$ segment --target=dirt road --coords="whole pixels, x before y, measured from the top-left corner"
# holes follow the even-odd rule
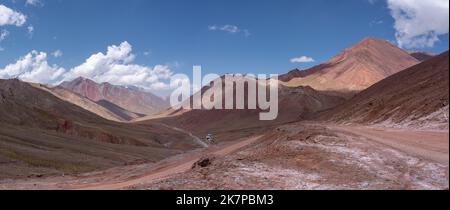
[[[192,138],[194,142],[195,142],[201,146],[205,148],[209,147],[209,145],[202,140],[201,139],[190,132],[180,128],[161,123],[157,123],[157,124],[179,132],[186,134]]]
[[[328,128],[349,133],[356,135],[362,136],[369,140],[374,141],[399,150],[411,155],[434,161],[448,165],[449,163],[449,132],[431,131],[404,130],[377,128],[354,126],[341,126],[329,125]]]
[[[375,174],[370,176],[361,174],[361,170],[353,171],[352,167],[347,168],[346,174],[353,174],[357,177],[367,176],[368,181],[370,177],[381,175],[381,180],[392,179],[398,183],[400,179],[404,185],[394,186],[394,189],[404,189],[406,185],[414,185],[413,189],[433,189],[448,185],[449,145],[449,133],[445,131],[423,131],[365,127],[361,126],[345,126],[308,123],[306,127],[302,125],[293,125],[281,133],[286,132],[290,135],[300,138],[304,135],[319,136],[328,134],[358,141],[358,144],[350,144],[343,148],[344,153],[328,153],[346,155],[359,167],[362,164],[370,168],[378,168],[378,170],[369,170]],[[189,173],[194,163],[206,156],[227,156],[232,155],[250,145],[256,145],[264,139],[271,139],[275,140],[279,137],[270,135],[264,137],[260,136],[212,146],[195,150],[187,153],[172,157],[157,163],[125,166],[120,166],[109,170],[94,172],[72,177],[51,177],[44,179],[28,179],[0,184],[0,189],[55,189],[78,190],[103,190],[130,189],[141,186],[146,186],[150,188],[154,185],[158,188],[160,181],[165,181],[174,175]],[[306,170],[312,160],[314,164],[314,171],[321,170],[325,178],[328,173],[335,173],[333,169],[336,163],[329,165],[327,158],[335,161],[346,160],[341,155],[323,157],[320,152],[325,152],[319,149],[314,150],[316,143],[305,146],[310,149],[310,153],[293,148],[285,154],[275,146],[274,157],[281,158],[285,162],[293,161],[288,154],[298,154],[301,158],[294,161],[296,168],[300,163],[302,167],[298,170]],[[367,156],[374,155],[368,160],[376,160],[366,162],[353,154],[353,150],[367,152]],[[406,156],[411,156],[424,160],[412,165],[404,161],[409,160]],[[384,183],[380,181],[381,185],[373,189],[384,189],[392,186],[388,183]],[[389,156],[390,151],[400,151],[405,156]],[[349,177],[342,176],[339,182],[347,186]],[[298,183],[305,182],[304,172],[299,173]],[[289,141],[278,140],[273,144],[296,144]],[[257,183],[247,183],[249,188],[261,185]],[[321,168],[317,168],[317,161],[325,165]],[[211,168],[219,173],[227,168],[217,169]],[[194,180],[188,176],[186,184]],[[421,181],[414,180],[413,177],[421,177]],[[278,179],[277,171],[273,171],[274,175]],[[292,176],[287,182],[295,180]],[[358,180],[355,189],[359,189]],[[261,144],[261,149],[268,146]],[[282,185],[280,189],[284,187],[293,185]],[[322,135],[314,135],[317,131]],[[381,161],[376,161],[380,159],[380,155],[383,155]],[[268,167],[269,172],[274,168]],[[201,183],[202,178],[196,181]],[[249,169],[255,165],[249,165]],[[236,176],[242,176],[239,172]],[[311,179],[311,183],[317,182]],[[324,142],[330,141],[325,138]],[[391,160],[393,165],[389,166]],[[349,164],[346,161],[343,165]],[[268,189],[274,186],[267,186]],[[297,186],[297,182],[292,183]],[[211,189],[202,185],[206,189]],[[183,189],[183,185],[178,187]]]
[[[185,172],[191,169],[194,163],[204,156],[207,155],[224,156],[232,153],[244,147],[254,143],[258,141],[262,137],[254,137],[249,139],[235,143],[231,143],[223,146],[216,149],[205,150],[205,152],[199,153],[180,161],[176,161],[169,163],[167,163],[158,169],[147,174],[143,176],[124,181],[112,183],[100,183],[89,185],[71,186],[66,189],[74,190],[109,190],[122,189],[138,185],[144,183],[148,184],[162,179],[168,176],[176,174]]]
[[[349,133],[358,136],[363,137],[369,141],[373,141],[409,154],[418,157],[449,165],[449,141],[448,132],[419,131],[403,130],[386,129],[351,126],[343,126],[329,125],[328,128],[340,132]],[[104,190],[123,189],[139,185],[144,183],[147,184],[159,181],[171,175],[187,172],[192,168],[193,164],[206,155],[226,156],[242,148],[258,141],[262,137],[255,137],[246,140],[233,143],[216,148],[205,149],[204,152],[197,153],[180,160],[166,163],[155,170],[145,175],[135,178],[123,181],[110,183],[101,183],[73,186],[67,189],[84,190]]]

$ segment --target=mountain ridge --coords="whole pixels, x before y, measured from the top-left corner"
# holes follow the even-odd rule
[[[61,83],[58,87],[62,88],[75,93],[83,97],[85,97],[95,102],[106,101],[116,105],[122,109],[127,110],[138,115],[153,115],[158,113],[168,107],[168,102],[161,98],[149,92],[141,90],[141,89],[134,87],[133,88],[115,85],[106,82],[102,83],[97,83],[94,81],[83,77],[79,77],[74,80]],[[131,115],[130,118],[134,118]]]
[[[36,87],[31,84],[17,80],[0,80],[0,162],[0,179],[7,178],[23,178],[36,173],[44,175],[54,175],[78,173],[104,169],[132,163],[136,161],[147,162],[157,161],[186,150],[197,148],[198,146],[189,135],[160,125],[152,124],[143,126],[126,123],[119,123],[105,119],[76,105],[61,99],[49,92]]]
[[[341,91],[345,92],[352,91],[361,91],[389,76],[405,69],[419,63],[419,61],[403,50],[384,40],[369,37],[342,51],[327,62],[302,71],[297,69],[280,76],[281,80],[285,85],[293,87],[306,85],[318,90]]]
[[[358,94],[348,101],[337,107],[319,115],[319,119],[341,123],[356,123],[382,125],[393,127],[409,127],[422,129],[426,128],[433,129],[448,129],[449,83],[449,52],[447,51],[426,61],[391,76],[387,78]]]

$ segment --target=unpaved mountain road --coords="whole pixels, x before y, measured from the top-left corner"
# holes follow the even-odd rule
[[[327,127],[338,132],[343,132],[352,134],[383,145],[387,146],[414,156],[437,162],[445,165],[449,165],[449,132],[422,131],[410,130],[386,129],[354,126],[340,126],[332,125]],[[90,185],[85,185],[71,186],[66,189],[85,190],[103,190],[124,189],[139,185],[144,183],[148,184],[159,181],[169,176],[189,171],[195,163],[201,158],[208,155],[225,156],[233,153],[249,145],[256,143],[261,137],[252,138],[222,146],[218,148],[214,148],[206,149],[202,152],[189,156],[182,160],[165,163],[157,169],[143,176],[119,182],[107,183],[98,183]]]
[[[162,179],[171,175],[185,172],[191,169],[193,165],[203,157],[207,155],[221,156],[225,156],[254,143],[258,141],[262,137],[258,137],[249,138],[249,139],[226,145],[217,149],[209,150],[205,150],[205,152],[199,153],[187,158],[180,161],[171,162],[159,167],[158,169],[138,178],[134,178],[129,180],[111,183],[98,183],[89,185],[70,186],[65,189],[78,190],[108,190],[123,189],[135,186],[144,183],[148,184]]]
[[[157,124],[168,128],[185,134],[189,136],[193,139],[193,141],[204,148],[206,148],[210,146],[202,140],[201,139],[190,132],[180,128],[161,123],[157,123]]]
[[[345,132],[364,137],[368,140],[377,142],[404,152],[410,155],[438,162],[447,165],[449,164],[449,132],[435,131],[406,130],[383,128],[376,128],[357,126],[347,126],[327,125],[329,129]]]
[[[53,189],[76,190],[102,190],[133,189],[142,185],[151,186],[176,175],[185,173],[190,171],[193,165],[202,158],[211,156],[220,157],[228,156],[244,149],[248,146],[258,144],[267,140],[267,136],[259,136],[255,137],[211,146],[207,148],[199,149],[155,163],[151,163],[138,165],[122,166],[108,170],[89,173],[77,176],[62,177],[35,178],[20,180],[15,180],[0,182],[0,189]],[[351,136],[355,139],[364,140],[360,143],[368,142],[367,147],[372,148],[370,142],[376,143],[378,149],[383,148],[399,151],[407,155],[412,156],[441,165],[448,168],[449,162],[449,135],[448,131],[428,131],[406,130],[357,126],[323,125],[325,124],[307,123],[323,128],[327,128],[328,132],[336,134],[344,134],[344,136]],[[275,141],[277,141],[277,136],[270,136]],[[303,126],[299,126],[294,129],[301,129]],[[307,132],[307,130],[301,130],[300,133]],[[379,167],[389,167],[384,164]],[[358,149],[356,148],[348,147],[347,149]],[[346,178],[341,182],[346,183]],[[283,157],[283,153],[278,156]],[[207,185],[204,189],[209,189]]]

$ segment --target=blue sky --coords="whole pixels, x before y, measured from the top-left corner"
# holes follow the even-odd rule
[[[71,0],[41,0],[33,5],[25,0],[0,0],[0,4],[27,16],[26,22],[21,26],[10,24],[0,25],[0,30],[7,30],[9,34],[0,44],[0,69],[20,58],[33,50],[47,53],[47,63],[66,69],[70,69],[83,63],[93,54],[101,52],[105,53],[108,46],[120,44],[126,40],[132,47],[132,52],[135,56],[133,64],[144,66],[166,65],[172,72],[191,74],[192,65],[202,65],[204,71],[221,74],[235,72],[268,73],[284,73],[293,68],[306,68],[326,61],[343,49],[368,36],[375,37],[397,42],[396,36],[395,21],[386,0],[198,0]],[[448,50],[448,26],[447,33],[440,33],[439,40],[425,46],[418,46],[412,48],[437,53]],[[289,59],[304,56],[312,58],[316,62],[300,63],[292,63]],[[50,56],[57,50],[63,53],[59,56]],[[27,31],[29,26],[33,27],[32,34]],[[448,25],[448,11],[444,16]]]

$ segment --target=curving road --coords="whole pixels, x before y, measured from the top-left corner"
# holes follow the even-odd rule
[[[156,170],[148,173],[139,177],[123,181],[116,182],[110,183],[99,183],[65,187],[66,189],[75,190],[110,190],[123,189],[135,186],[143,183],[147,184],[155,182],[163,179],[171,175],[182,173],[189,171],[196,162],[206,155],[225,156],[235,152],[239,150],[260,140],[261,136],[259,136],[236,142],[225,145],[220,147],[216,149],[208,150],[194,154],[189,157],[179,160],[167,163]]]
[[[205,148],[209,147],[209,145],[203,141],[198,137],[194,135],[190,132],[180,128],[161,123],[155,123],[157,124],[170,129],[183,133],[190,136],[193,140],[195,142],[199,145]]]

